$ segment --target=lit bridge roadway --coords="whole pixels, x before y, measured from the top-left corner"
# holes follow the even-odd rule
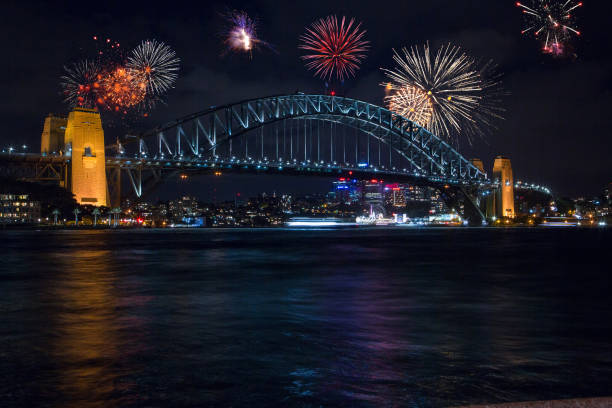
[[[447,143],[415,123],[382,107],[354,99],[325,95],[298,94],[254,99],[207,109],[166,124],[139,135],[128,135],[107,147],[106,160],[110,196],[115,202],[120,194],[122,182],[121,174],[125,174],[134,195],[141,198],[156,185],[177,173],[252,172],[260,174],[275,173],[281,174],[383,179],[389,182],[404,182],[437,188],[452,207],[464,209],[464,217],[480,222],[484,217],[478,206],[479,197],[497,186],[495,182]],[[69,156],[13,155],[1,154],[0,161],[20,162],[36,169],[34,179],[43,180],[60,179],[70,160]]]

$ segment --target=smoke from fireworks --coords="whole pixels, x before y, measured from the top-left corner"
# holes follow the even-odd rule
[[[301,42],[299,48],[309,53],[301,57],[306,63],[307,69],[315,71],[315,75],[328,80],[334,76],[341,81],[350,76],[354,76],[361,62],[365,59],[369,46],[369,41],[365,40],[365,30],[361,30],[361,23],[356,24],[352,17],[347,23],[346,18],[342,17],[341,22],[335,15],[331,15],[314,22],[300,38]]]
[[[534,36],[542,41],[543,45],[543,52],[558,55],[563,54],[566,42],[573,36],[580,36],[580,33],[575,26],[573,11],[583,5],[583,3],[570,0],[531,0],[531,5],[529,6],[519,2],[516,3],[517,7],[521,8],[527,23],[527,27],[521,31],[522,34],[533,33]]]
[[[242,11],[234,11],[227,14],[226,17],[229,25],[226,33],[224,42],[226,43],[229,51],[240,53],[248,53],[251,58],[252,56],[252,51],[262,45],[272,48],[269,44],[257,37],[257,26],[255,21],[250,18],[246,12]]]
[[[384,85],[390,88],[390,94],[386,98],[389,108],[399,114],[423,126],[436,135],[457,140],[459,134],[471,142],[473,136],[483,134],[483,128],[493,126],[492,120],[500,117],[503,110],[500,106],[501,84],[497,81],[490,63],[480,67],[474,59],[463,53],[459,47],[449,45],[440,48],[433,56],[427,43],[421,51],[419,47],[403,48],[401,54],[394,51],[394,60],[397,66],[393,69],[382,69],[391,82]]]
[[[61,86],[63,90],[64,100],[72,107],[76,106],[102,109],[125,114],[138,111],[145,116],[162,94],[172,87],[178,76],[179,60],[173,50],[163,43],[155,40],[146,40],[131,52],[130,56],[126,61],[119,50],[120,44],[109,39],[98,42],[98,37],[93,37],[98,45],[95,61],[83,60],[64,68],[66,73],[61,78]]]
[[[133,50],[128,58],[127,67],[133,74],[145,80],[147,93],[153,95],[160,95],[166,92],[172,87],[178,76],[180,59],[176,57],[176,53],[167,45],[162,42],[158,42],[154,40],[146,40]]]

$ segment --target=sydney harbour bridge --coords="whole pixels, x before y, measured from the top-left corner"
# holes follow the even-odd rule
[[[448,205],[474,224],[486,221],[479,199],[499,187],[499,180],[494,180],[479,166],[467,159],[445,141],[413,122],[385,108],[354,99],[328,95],[309,95],[298,93],[291,95],[272,96],[212,107],[179,119],[138,135],[128,135],[105,147],[103,153],[108,201],[115,207],[122,196],[143,197],[168,178],[182,174],[255,173],[263,175],[272,173],[309,176],[349,177],[359,179],[376,178],[391,182],[404,182],[439,189]],[[66,152],[49,152],[42,154],[0,154],[0,168],[10,176],[39,181],[55,181],[69,188],[65,181],[72,165],[78,158],[70,153],[71,146],[66,146]]]

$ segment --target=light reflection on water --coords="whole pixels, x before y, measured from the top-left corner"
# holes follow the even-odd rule
[[[49,358],[59,366],[56,375],[58,380],[57,387],[61,395],[62,405],[68,404],[77,407],[100,407],[106,404],[115,405],[114,388],[120,373],[113,363],[120,359],[119,341],[120,329],[125,324],[117,311],[119,303],[116,286],[116,276],[112,263],[112,253],[107,250],[95,250],[77,249],[70,253],[49,253],[50,263],[57,263],[58,268],[56,284],[50,288],[49,301],[53,302],[62,299],[62,304],[57,314],[51,316],[54,328],[52,341],[49,350]]]
[[[611,277],[602,267],[611,234],[602,231],[462,230],[373,230],[313,231],[270,230],[182,231],[2,232],[0,308],[4,321],[0,328],[0,391],[6,406],[110,407],[129,406],[276,406],[441,406],[474,403],[607,395],[612,387],[612,351],[608,343],[612,332],[612,308],[607,294]]]

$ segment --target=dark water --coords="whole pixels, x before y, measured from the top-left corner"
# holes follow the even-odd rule
[[[612,395],[612,367],[611,232],[605,230],[361,229],[321,231],[263,230],[0,232],[0,405],[4,407],[233,406],[365,407],[396,406],[421,407],[556,398]]]

